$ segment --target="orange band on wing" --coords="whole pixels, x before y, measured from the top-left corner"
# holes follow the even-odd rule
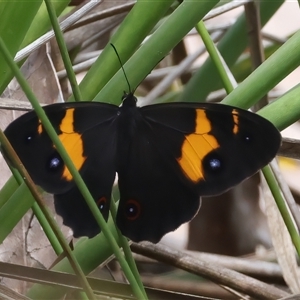
[[[84,150],[83,142],[80,134],[74,131],[74,125],[73,127],[74,117],[74,108],[66,109],[66,114],[62,120],[60,126],[59,126],[61,133],[59,137],[65,148],[68,154],[72,160],[77,170],[80,170],[86,158],[83,154]],[[63,176],[66,180],[71,181],[73,178],[67,167],[64,167]]]
[[[233,119],[234,123],[233,132],[235,134],[237,134],[239,130],[239,115],[237,110],[233,109],[232,112]]]
[[[39,120],[37,131],[38,131],[38,134],[42,134],[43,130],[43,127],[41,121]]]
[[[191,181],[196,182],[200,181],[205,179],[205,175],[203,171],[202,165],[202,161],[205,156],[213,150],[220,146],[214,136],[210,134],[212,127],[210,120],[206,116],[205,110],[201,109],[197,109],[196,112],[195,128],[195,132],[192,133],[186,136],[181,148],[181,156],[178,161],[182,169],[186,175]]]

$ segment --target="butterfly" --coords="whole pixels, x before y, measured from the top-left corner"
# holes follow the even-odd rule
[[[167,233],[174,230],[194,217],[200,207],[200,197],[219,194],[236,185],[255,173],[273,159],[279,148],[281,141],[281,135],[272,123],[262,117],[245,110],[220,104],[198,103],[178,103],[160,104],[138,107],[136,98],[132,92],[124,95],[122,105],[118,106],[96,102],[68,103],[54,104],[44,107],[45,111],[60,139],[81,175],[105,219],[108,219],[113,184],[117,173],[120,198],[116,220],[117,226],[125,236],[136,242],[147,240],[156,243]],[[74,237],[86,236],[93,237],[99,233],[100,229],[68,170],[36,114],[32,111],[23,115],[11,123],[4,132],[34,181],[46,191],[53,194],[56,212],[62,216],[64,224],[72,228]]]

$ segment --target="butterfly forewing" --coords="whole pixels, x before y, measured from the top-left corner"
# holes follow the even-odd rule
[[[252,175],[265,165],[270,162],[277,152],[281,142],[281,136],[277,129],[267,120],[253,113],[240,109],[228,106],[217,104],[204,104],[192,103],[190,104],[178,103],[176,104],[148,106],[142,109],[144,116],[152,121],[181,133],[183,142],[178,146],[176,159],[187,180],[198,187],[199,196],[218,194],[237,184]],[[188,123],[191,128],[186,128]]]

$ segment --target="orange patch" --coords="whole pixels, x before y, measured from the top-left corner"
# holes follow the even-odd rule
[[[74,117],[74,108],[66,109],[66,114],[62,120],[60,126],[59,126],[61,133],[59,137],[65,148],[68,154],[72,160],[77,170],[80,170],[82,166],[86,159],[87,158],[83,155],[84,149],[83,142],[80,134],[74,131],[74,125],[73,127]],[[63,176],[66,180],[71,181],[73,177],[66,166],[64,167]]]
[[[237,134],[239,130],[239,118],[238,111],[234,109],[233,108],[232,114],[234,123],[233,132],[235,134]]]
[[[186,175],[191,181],[196,182],[201,180],[205,180],[205,175],[203,171],[202,165],[202,161],[205,156],[213,150],[220,146],[214,136],[210,134],[212,127],[210,120],[206,116],[205,110],[201,109],[196,109],[196,120],[195,132],[192,133],[186,136],[181,149],[181,156],[178,161],[182,169]]]
[[[42,124],[40,120],[39,121],[38,126],[37,131],[38,129],[38,134],[42,134],[43,130]]]

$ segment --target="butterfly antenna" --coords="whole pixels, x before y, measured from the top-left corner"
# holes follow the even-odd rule
[[[128,85],[129,91],[129,93],[132,93],[131,87],[127,76],[125,70],[123,66],[123,64],[117,50],[115,46],[111,43],[110,45],[111,45],[115,52],[119,61],[121,67],[125,77],[126,81]]]

